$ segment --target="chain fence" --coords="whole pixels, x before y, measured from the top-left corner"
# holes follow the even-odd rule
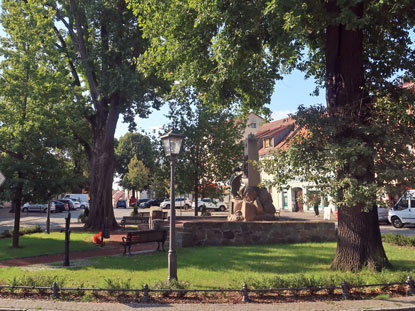
[[[244,283],[241,289],[172,289],[168,288],[164,289],[150,289],[148,285],[144,284],[143,288],[136,289],[110,288],[76,288],[62,287],[61,289],[55,281],[51,286],[32,286],[10,285],[0,285],[0,289],[8,289],[12,291],[20,289],[23,290],[27,290],[50,291],[51,299],[58,299],[60,294],[64,292],[105,292],[109,293],[113,292],[122,293],[136,293],[137,295],[142,294],[142,302],[144,303],[149,302],[151,293],[175,293],[183,295],[187,293],[240,293],[242,302],[250,302],[249,293],[258,293],[262,294],[269,293],[279,293],[289,291],[293,292],[308,291],[312,294],[322,290],[333,292],[340,289],[343,299],[351,299],[351,290],[360,288],[379,287],[383,288],[397,286],[397,285],[406,286],[406,291],[408,295],[415,295],[415,283],[411,276],[408,276],[405,282],[371,284],[363,285],[356,285],[350,284],[344,281],[338,286],[325,286],[309,287],[287,288],[252,289],[248,287],[248,284]]]

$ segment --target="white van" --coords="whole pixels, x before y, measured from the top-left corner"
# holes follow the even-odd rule
[[[396,228],[402,228],[406,224],[415,224],[415,190],[407,190],[401,197],[392,209],[388,213],[388,219],[391,224]]]
[[[79,201],[80,203],[80,208],[83,208],[88,207],[89,209],[89,195],[87,194],[67,194],[63,195],[62,199],[75,199]]]

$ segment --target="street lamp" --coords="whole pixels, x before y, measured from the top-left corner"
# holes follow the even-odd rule
[[[184,136],[175,132],[172,130],[161,137],[162,143],[166,156],[169,158],[171,167],[170,200],[170,229],[169,240],[168,263],[168,281],[177,280],[177,264],[176,245],[175,222],[175,197],[174,188],[175,180],[174,182],[175,172],[175,160],[179,154],[181,146]]]

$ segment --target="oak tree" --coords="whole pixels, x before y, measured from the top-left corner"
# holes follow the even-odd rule
[[[375,117],[380,114],[392,115],[394,110],[402,111],[399,92],[393,79],[398,71],[410,76],[414,72],[413,55],[410,33],[414,26],[415,12],[413,1],[366,1],[362,0],[348,1],[327,0],[283,1],[272,0],[246,1],[195,1],[183,2],[179,0],[158,1],[154,0],[139,1],[129,0],[143,25],[144,35],[151,39],[152,46],[143,63],[164,77],[195,88],[202,94],[205,102],[226,105],[236,103],[247,109],[259,109],[269,101],[275,81],[295,68],[304,71],[307,77],[314,76],[326,91],[327,115],[336,125],[328,135],[334,147],[346,150],[336,161],[335,176],[338,181],[339,215],[339,241],[333,268],[347,270],[357,270],[364,266],[380,269],[389,265],[381,243],[376,210],[372,208],[376,200],[375,161],[374,151],[378,146],[377,136],[369,133],[376,120],[396,120]],[[375,105],[385,96],[395,98],[394,105]],[[404,103],[404,111],[411,103]]]

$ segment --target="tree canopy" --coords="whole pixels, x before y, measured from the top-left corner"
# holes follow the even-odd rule
[[[41,40],[33,46],[38,54],[48,55],[48,66],[65,64],[61,72],[70,73],[71,80],[62,82],[61,88],[72,87],[81,90],[73,96],[73,101],[83,116],[82,120],[88,122],[84,132],[76,137],[82,145],[88,157],[90,175],[91,212],[85,227],[99,229],[107,218],[109,227],[116,227],[117,223],[113,214],[111,193],[114,168],[114,138],[115,128],[120,115],[134,127],[134,116],[147,117],[152,108],[159,108],[162,103],[160,95],[168,85],[161,79],[137,69],[139,58],[148,48],[148,40],[143,38],[141,29],[131,10],[127,8],[124,0],[114,1],[101,0],[87,1],[38,1],[32,0],[20,1],[2,0],[3,16],[10,16],[10,23],[16,23],[16,30],[23,33],[28,30],[45,35],[51,45],[45,46],[45,40]],[[41,26],[35,23],[25,24],[25,19],[44,20]],[[20,19],[18,15],[25,17]]]
[[[176,88],[182,83],[195,88],[201,93],[206,102],[213,98],[224,104],[236,103],[246,107],[257,109],[269,101],[275,81],[296,67],[319,81],[316,92],[323,86],[326,90],[327,110],[314,114],[314,107],[310,112],[299,115],[299,122],[311,131],[319,127],[328,126],[317,135],[314,131],[315,144],[320,143],[316,155],[323,156],[318,162],[304,163],[318,172],[322,162],[330,166],[338,183],[337,191],[342,203],[339,207],[339,242],[333,269],[356,270],[364,266],[379,269],[389,265],[381,244],[376,208],[366,209],[376,201],[375,167],[384,165],[386,173],[382,176],[391,180],[392,175],[386,164],[393,163],[395,169],[405,163],[393,159],[393,153],[404,148],[394,149],[393,144],[384,140],[385,129],[395,127],[393,133],[401,137],[395,141],[399,144],[403,142],[407,120],[400,122],[393,114],[403,117],[411,103],[405,102],[403,93],[395,79],[397,74],[412,77],[414,70],[414,47],[411,39],[415,18],[415,3],[409,0],[401,1],[343,1],[331,0],[323,2],[314,0],[302,1],[187,1],[171,0],[160,2],[153,0],[140,1],[130,0],[135,13],[139,14],[144,33],[152,42],[143,63],[149,70],[154,69],[162,76],[178,81]],[[316,149],[298,147],[298,157],[305,159]],[[377,156],[379,151],[386,152],[380,162]],[[387,122],[387,126],[383,128],[380,122]],[[394,174],[397,179],[403,176]]]
[[[1,22],[8,36],[1,37],[0,92],[0,169],[6,177],[0,197],[7,200],[12,200],[15,218],[13,241],[13,246],[18,248],[18,242],[21,204],[27,202],[45,202],[70,187],[75,178],[74,173],[71,169],[70,159],[66,156],[67,144],[72,143],[74,138],[70,133],[69,126],[78,115],[74,111],[72,104],[72,99],[76,94],[76,90],[64,87],[69,81],[68,71],[58,62],[51,64],[49,57],[55,55],[54,42],[49,36],[50,20],[36,15],[26,16],[20,14],[19,8],[12,3],[5,1],[2,8],[10,13],[1,15]],[[36,6],[26,2],[25,7],[36,11]],[[51,54],[39,53],[40,46]],[[72,116],[67,114],[73,112]]]

